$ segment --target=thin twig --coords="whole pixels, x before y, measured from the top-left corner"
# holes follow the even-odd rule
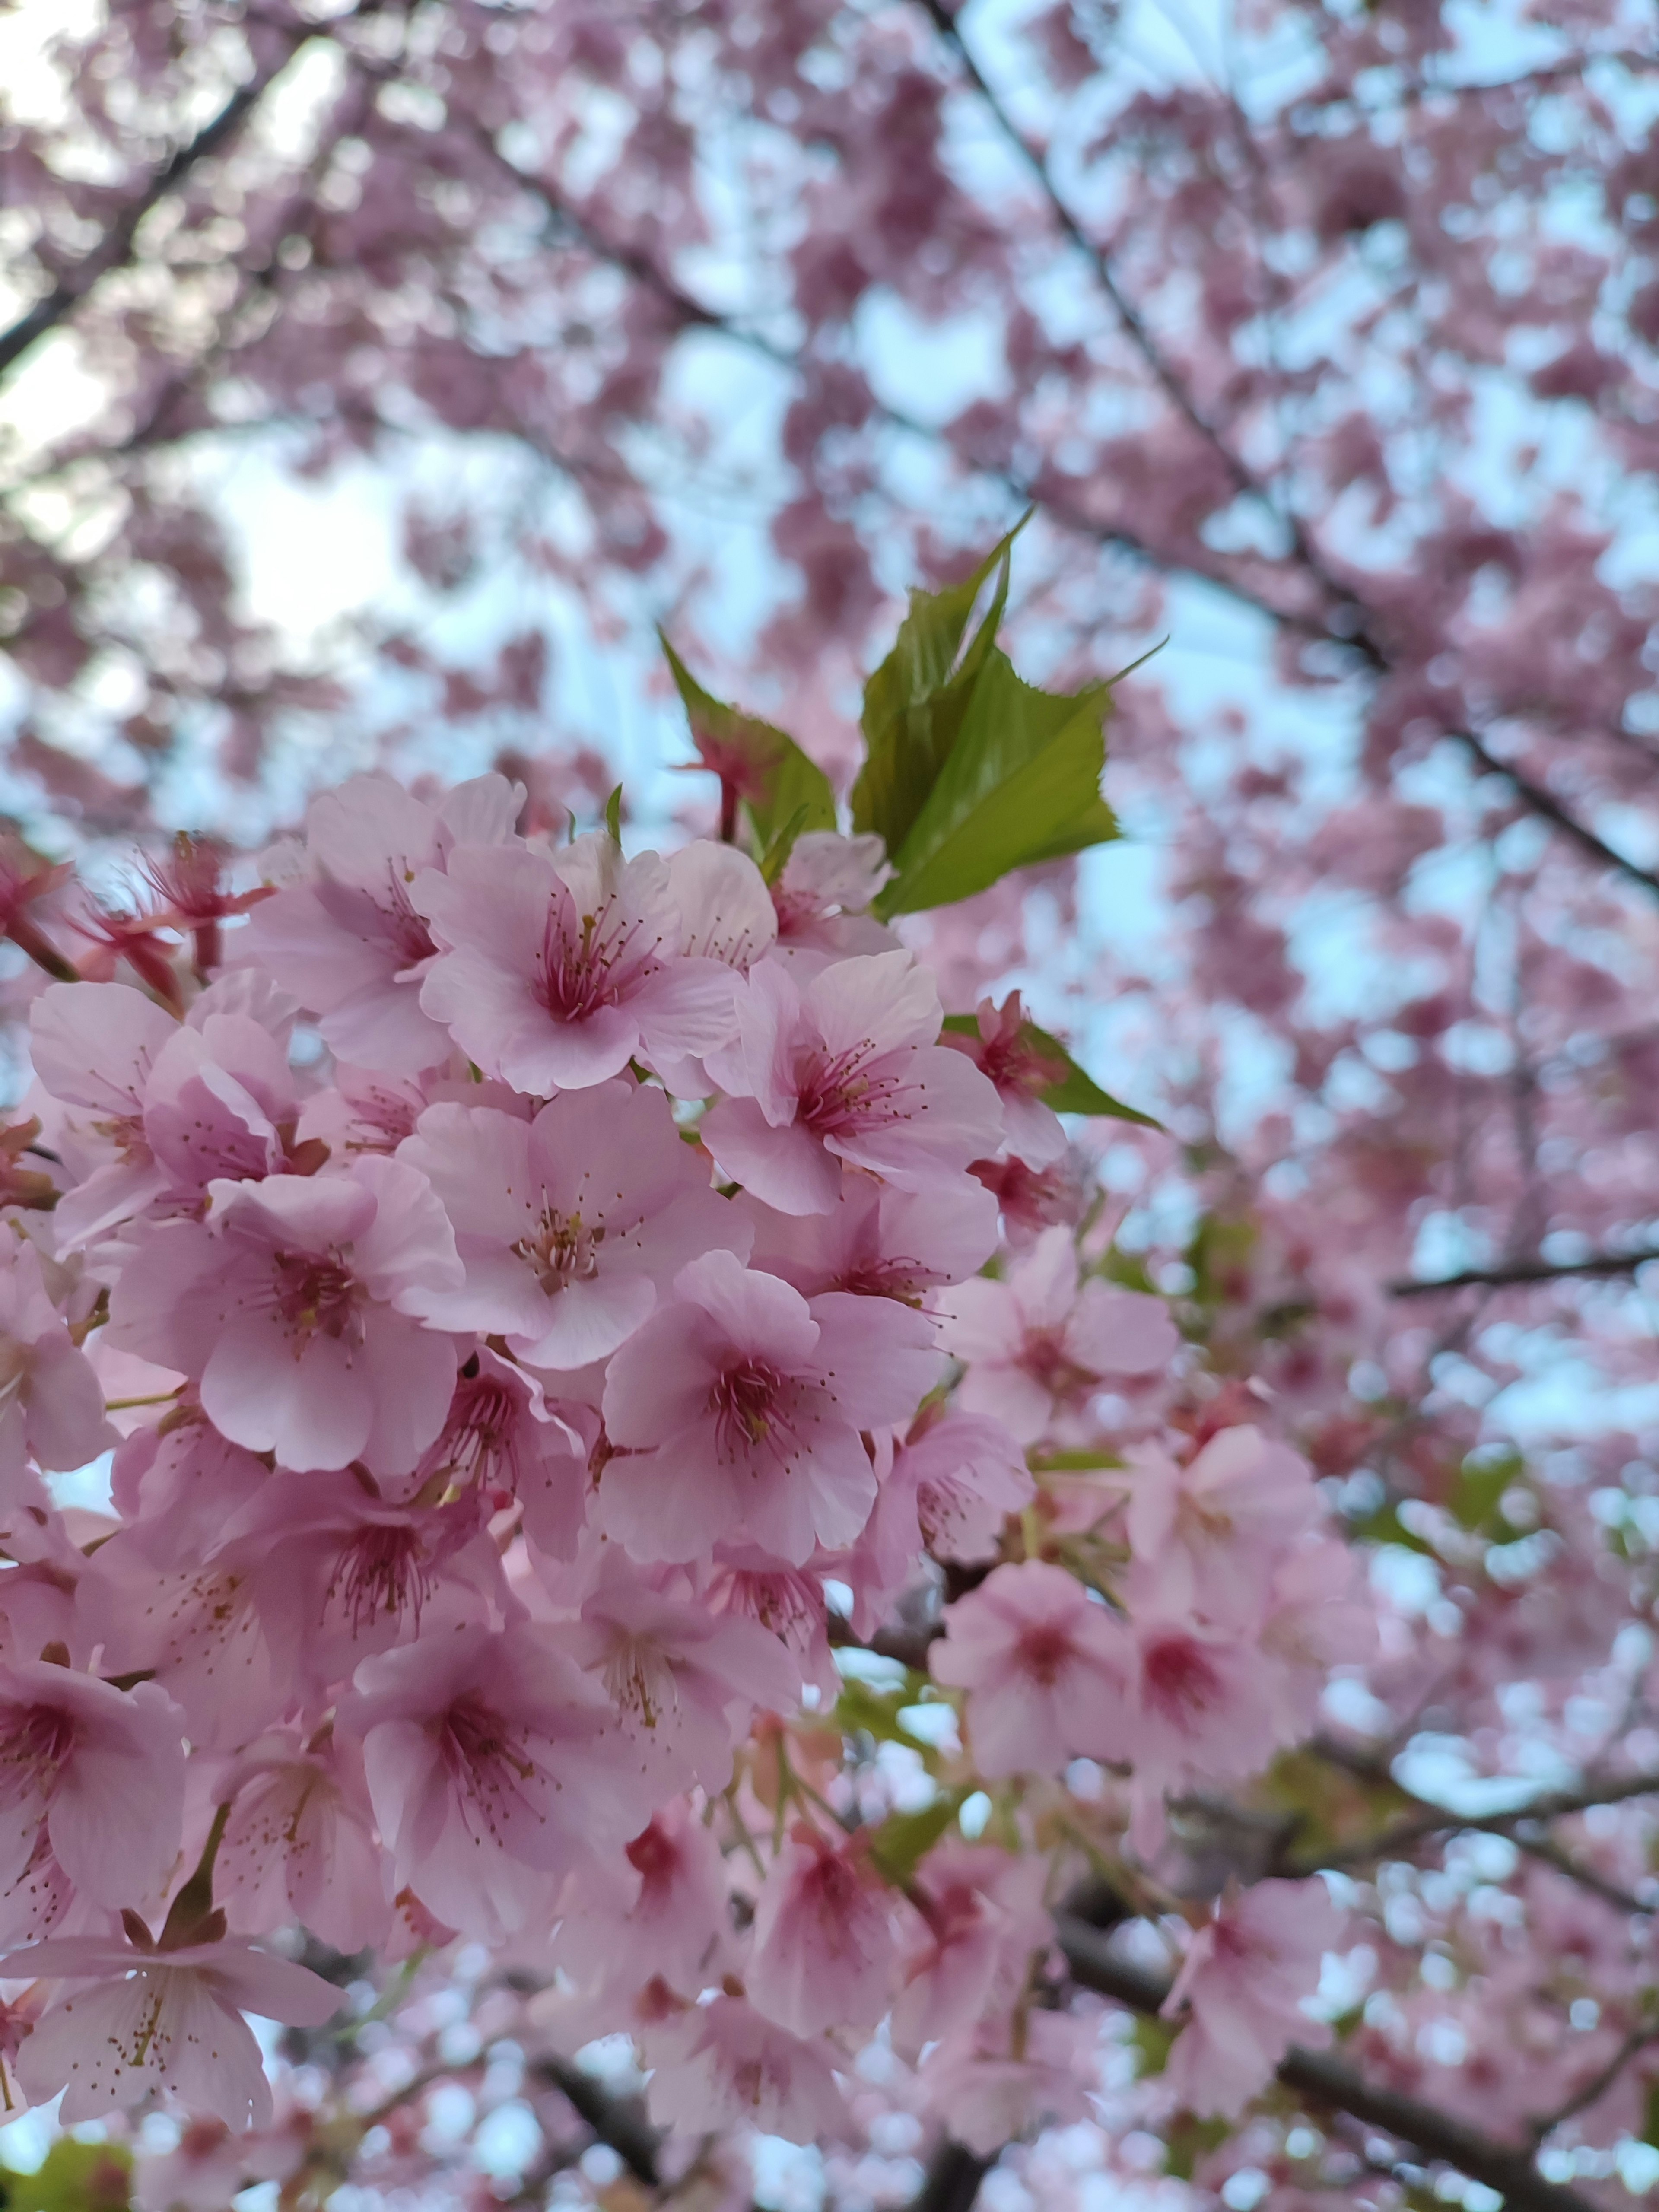
[[[1468,1269],[1443,1278],[1402,1279],[1387,1284],[1390,1296],[1404,1298],[1475,1287],[1499,1288],[1526,1285],[1575,1279],[1608,1279],[1632,1274],[1650,1262],[1659,1261],[1659,1249],[1648,1249],[1624,1254],[1600,1254],[1580,1261],[1553,1263],[1542,1261],[1512,1261],[1486,1268]]]
[[[1292,2045],[1275,2070],[1279,2082],[1299,2096],[1351,2116],[1464,2175],[1500,2191],[1515,2212],[1595,2212],[1589,2199],[1570,2187],[1548,2182],[1537,2172],[1530,2149],[1495,2141],[1449,2113],[1402,2094],[1373,2086],[1340,2057]],[[1074,1982],[1148,2016],[1157,2016],[1168,1996],[1168,1984],[1116,1956],[1101,1933],[1071,1915],[1056,1915],[1056,1933]]]

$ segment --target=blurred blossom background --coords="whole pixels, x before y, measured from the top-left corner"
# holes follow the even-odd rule
[[[526,783],[531,826],[592,825],[618,781],[630,848],[709,828],[716,809],[656,642],[659,624],[709,689],[784,726],[843,784],[856,761],[859,691],[915,586],[958,576],[1020,517],[1008,627],[1024,668],[1068,688],[1144,660],[1115,691],[1107,782],[1123,841],[906,927],[966,1005],[994,977],[1163,1132],[1094,1123],[1078,1169],[1220,1374],[1257,1375],[1435,1666],[1394,1759],[1414,1790],[1475,1811],[1578,1771],[1610,1730],[1653,1765],[1650,1555],[1659,1540],[1656,1095],[1659,927],[1659,15],[1643,0],[15,0],[0,8],[0,809],[35,850],[118,900],[141,850],[188,828],[256,850],[297,824],[308,793],[368,767],[441,784],[497,767]],[[525,2110],[503,2092],[488,2133],[450,2115],[480,2171],[511,2173]],[[1446,1536],[1448,1502],[1470,1465],[1502,1468],[1507,1506]],[[1638,2113],[1596,2152],[1638,2190],[1659,2176]],[[824,2181],[779,2149],[758,2177],[763,2203],[813,2203]],[[16,1022],[40,978],[6,945],[0,981],[16,1096]],[[1631,1577],[1613,1592],[1587,1563],[1613,1537]],[[1504,1640],[1468,1662],[1469,1621],[1503,1615]]]

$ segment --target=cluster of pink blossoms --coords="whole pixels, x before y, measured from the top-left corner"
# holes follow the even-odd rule
[[[58,1196],[9,1206],[0,1294],[7,1370],[0,1436],[0,1902],[6,2094],[81,2121],[150,2095],[243,2128],[271,2111],[248,2011],[303,2027],[329,2021],[341,1990],[263,1943],[296,1924],[338,1953],[397,1959],[466,1937],[545,1976],[544,2027],[568,2047],[617,2029],[634,2036],[658,2123],[810,2135],[836,2127],[842,2075],[879,2024],[966,2136],[1040,2117],[1053,2093],[1032,2019],[1052,1960],[1056,1790],[1082,1759],[1141,1866],[1156,1863],[1170,1795],[1249,1776],[1308,1726],[1323,1678],[1364,1630],[1304,1462],[1249,1425],[1185,1436],[1163,1423],[1182,1349],[1160,1299],[1115,1285],[1008,1192],[1043,1187],[1067,1141],[1008,1010],[948,1033],[931,975],[866,909],[885,872],[878,839],[801,835],[775,881],[726,844],[630,857],[603,830],[558,847],[514,834],[521,793],[487,775],[429,806],[381,777],[360,777],[313,805],[306,842],[191,975],[52,984],[34,1005],[33,1112]],[[872,1638],[919,1590],[930,1605],[932,1698],[958,1721],[946,1814],[900,1868],[820,1745],[841,1684],[831,1646]],[[1259,1891],[1197,1938],[1175,2001],[1191,2000],[1189,2102],[1232,2111],[1267,2078],[1334,1927],[1318,1883],[1292,1892],[1293,1937]],[[112,1516],[56,1510],[40,1470],[73,1470],[113,1447]]]

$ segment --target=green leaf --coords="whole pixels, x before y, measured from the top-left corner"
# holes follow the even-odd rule
[[[969,1792],[966,1787],[940,1793],[931,1804],[917,1812],[890,1814],[872,1832],[869,1847],[871,1857],[882,1875],[891,1883],[901,1884],[912,1879],[919,1863],[949,1827]]]
[[[100,2142],[82,2142],[65,2136],[52,2144],[39,2170],[32,2173],[17,2172],[0,2165],[0,2200],[9,2212],[125,2212],[130,2200],[131,2162],[128,2154],[118,2145]]]
[[[1167,2063],[1169,2054],[1180,2028],[1178,2025],[1157,2017],[1140,2015],[1133,2018],[1129,2039],[1136,2056],[1136,2080],[1163,2073]]]
[[[804,804],[797,808],[783,827],[763,850],[759,860],[760,872],[769,886],[776,882],[782,872],[799,836],[810,827],[810,807]]]
[[[1115,818],[1100,794],[1109,685],[1097,682],[1073,695],[1051,694],[1024,683],[1001,650],[992,647],[976,672],[957,735],[900,847],[888,849],[896,873],[875,902],[881,917],[952,903],[981,891],[1015,869],[1056,859],[1119,836]]]
[[[768,852],[799,811],[804,830],[832,830],[837,826],[834,792],[827,777],[792,738],[774,726],[714,699],[692,677],[666,637],[659,631],[661,645],[685,708],[700,759],[741,801],[752,824],[759,849]]]
[[[1006,601],[1012,546],[1022,520],[963,581],[935,594],[915,590],[893,648],[866,682],[861,718],[867,756],[851,794],[854,829],[882,836],[890,857],[897,855],[955,744],[980,667],[992,647]],[[981,591],[994,570],[997,579],[990,605],[965,653],[962,649],[967,623]]]
[[[1018,1042],[1023,1051],[1049,1064],[1053,1077],[1035,1094],[1054,1112],[1117,1118],[1153,1128],[1162,1128],[1162,1123],[1109,1095],[1078,1065],[1058,1039],[1029,1019],[1021,1023]],[[976,1014],[945,1016],[944,1029],[959,1034],[977,1036],[980,1029]]]
[[[608,798],[605,810],[605,819],[607,831],[613,842],[620,844],[621,814],[623,787],[619,782]]]
[[[1640,2141],[1659,2149],[1659,2081],[1650,2084],[1647,2090],[1644,2122]]]
[[[1235,2123],[1218,2118],[1201,2119],[1183,2113],[1169,2124],[1165,2132],[1165,2172],[1182,2181],[1190,2181],[1199,2159],[1214,2150],[1232,2133]]]
[[[1508,1447],[1466,1458],[1447,1501],[1449,1510],[1462,1528],[1472,1532],[1510,1533],[1498,1511],[1500,1499],[1525,1471],[1525,1462],[1519,1453]]]
[[[877,1740],[899,1742],[918,1750],[933,1750],[907,1729],[899,1717],[902,1708],[915,1704],[922,1677],[915,1676],[896,1690],[879,1692],[868,1684],[854,1679],[844,1680],[834,1710],[833,1724],[844,1734],[863,1731]]]

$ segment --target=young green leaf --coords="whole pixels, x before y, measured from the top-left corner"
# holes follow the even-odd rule
[[[1000,541],[965,580],[938,593],[914,592],[893,648],[866,682],[861,718],[867,757],[851,793],[854,828],[881,835],[890,857],[900,850],[957,740],[977,674],[992,647],[1006,601],[1012,545],[1023,522]],[[967,623],[982,589],[994,571],[996,580],[989,606],[965,653],[961,650]]]
[[[609,795],[605,810],[605,820],[607,831],[613,842],[620,844],[621,818],[623,787],[620,782]]]
[[[955,902],[987,888],[1012,870],[1066,855],[1118,836],[1116,819],[1100,795],[1109,686],[1097,682],[1073,695],[1047,693],[1022,681],[1004,653],[993,647],[975,676],[959,732],[901,848],[890,853],[897,872],[875,904],[882,917]]]
[[[659,633],[663,650],[688,715],[692,736],[703,765],[720,778],[724,797],[733,809],[739,801],[750,817],[759,850],[767,852],[798,813],[802,817],[800,830],[832,830],[837,826],[834,792],[825,775],[785,732],[714,698],[692,677],[665,635]]]
[[[965,1786],[940,1793],[928,1806],[917,1812],[889,1814],[870,1836],[870,1855],[877,1868],[890,1883],[909,1881],[921,1859],[944,1835],[969,1792]]]

